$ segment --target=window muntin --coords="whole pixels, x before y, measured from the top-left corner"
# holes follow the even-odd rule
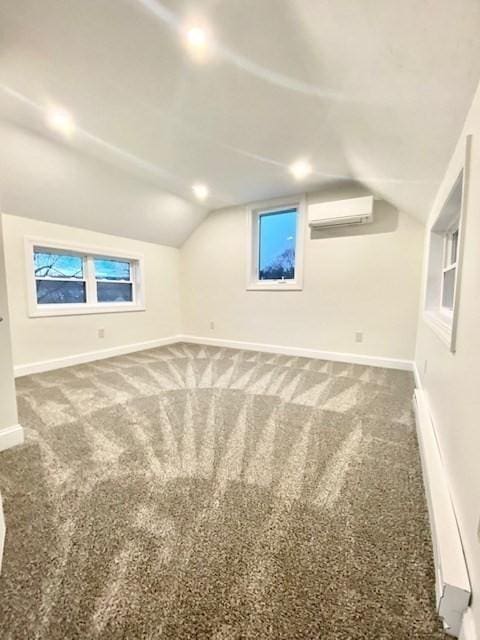
[[[92,248],[91,250],[77,245],[58,245],[48,242],[41,242],[31,238],[26,238],[29,292],[29,316],[54,315],[62,315],[119,311],[143,310],[144,293],[143,288],[142,258],[138,256],[133,257],[109,255]]]
[[[295,280],[295,259],[298,212],[296,207],[272,212],[261,212],[258,216],[258,280],[264,280],[276,281]]]

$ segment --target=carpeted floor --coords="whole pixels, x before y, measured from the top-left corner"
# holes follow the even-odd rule
[[[8,528],[3,573],[0,579],[0,636],[2,640],[141,639],[349,639],[436,640],[444,637],[434,615],[432,555],[411,406],[413,381],[411,373],[276,355],[180,344],[19,379],[17,383],[20,419],[27,431],[27,445],[0,454],[0,481]]]

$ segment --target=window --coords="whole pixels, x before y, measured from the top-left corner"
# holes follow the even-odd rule
[[[467,188],[466,183],[469,161],[470,140],[468,139],[464,161],[455,181],[443,203],[439,208],[439,212],[430,230],[429,241],[425,306],[424,319],[436,334],[445,342],[452,352],[455,352],[456,326],[458,314],[462,245],[462,236],[465,220],[464,194]]]
[[[83,259],[79,256],[51,252],[39,248],[34,250],[34,270],[36,285],[36,296],[37,304],[57,304],[86,303],[86,282],[84,276],[84,268]]]
[[[303,219],[303,203],[296,201],[277,206],[261,206],[249,211],[249,240],[250,253],[248,263],[247,289],[259,290],[297,290],[302,288]]]
[[[97,298],[98,302],[133,302],[133,283],[131,278],[133,269],[130,261],[109,259],[105,258],[95,258],[94,262],[97,291]]]
[[[441,304],[442,309],[444,313],[449,314],[453,313],[455,290],[456,271],[457,267],[459,223],[457,220],[449,231],[444,234],[443,241],[443,258]]]
[[[74,314],[140,310],[144,309],[143,302],[142,261],[141,257],[112,255],[99,249],[86,249],[78,246],[53,244],[40,240],[26,239],[30,316],[51,315],[67,315]]]
[[[295,208],[283,211],[260,213],[258,217],[259,231],[258,272],[260,280],[295,280],[295,250],[296,240],[297,210]]]

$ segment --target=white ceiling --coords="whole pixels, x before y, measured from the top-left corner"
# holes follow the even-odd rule
[[[397,207],[423,220],[457,139],[480,75],[480,3],[476,0],[202,0],[0,0],[0,115],[47,137],[56,137],[44,127],[44,109],[50,104],[60,105],[72,112],[80,129],[68,145],[120,166],[157,187],[194,202],[190,186],[198,180],[209,184],[212,194],[206,206],[210,209],[306,190],[311,191],[343,181],[358,181]],[[181,30],[198,23],[210,31],[213,45],[208,61],[194,61],[186,47]],[[304,184],[298,185],[288,171],[288,164],[299,158],[308,158],[316,171]],[[180,242],[201,219],[198,206],[191,206],[191,222],[175,243]],[[151,238],[150,220],[144,219],[145,238]]]

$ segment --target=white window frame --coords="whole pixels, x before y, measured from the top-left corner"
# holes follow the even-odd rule
[[[29,317],[61,316],[74,315],[131,312],[145,310],[144,260],[142,255],[124,252],[117,249],[72,243],[27,236],[25,240],[25,260]],[[34,258],[34,249],[41,249],[78,256],[83,258],[83,280],[85,281],[87,302],[81,303],[38,304],[37,297]],[[132,302],[97,302],[97,283],[106,280],[97,280],[95,276],[94,258],[129,261],[130,265],[130,281],[132,285]],[[64,280],[73,281],[69,277]]]
[[[449,349],[454,354],[456,350],[456,338],[460,300],[464,239],[468,206],[467,199],[469,183],[471,136],[467,136],[465,154],[458,165],[455,177],[439,206],[438,212],[430,228],[428,239],[428,257],[425,288],[424,321]],[[443,305],[444,293],[445,274],[454,268],[453,303],[451,308]],[[452,238],[457,233],[455,262],[451,260]],[[459,195],[460,199],[459,204],[452,204]]]
[[[455,300],[456,278],[456,274],[458,263],[458,246],[460,219],[458,216],[443,236],[443,246],[442,269],[441,279],[440,300],[440,312],[444,315],[446,320],[451,324],[453,320],[453,311]],[[445,306],[443,303],[444,297],[446,274],[453,270],[455,275],[453,284],[454,292],[452,307]],[[453,238],[456,233],[457,238],[456,243],[455,260],[452,262],[452,256]]]
[[[303,289],[303,270],[305,235],[305,211],[306,207],[305,196],[298,196],[291,198],[278,199],[257,203],[248,207],[246,212],[247,218],[247,282],[246,289],[250,291],[298,291]],[[260,280],[258,271],[259,261],[259,224],[261,215],[271,213],[282,212],[280,211],[297,208],[297,221],[295,255],[295,278],[290,280]]]

